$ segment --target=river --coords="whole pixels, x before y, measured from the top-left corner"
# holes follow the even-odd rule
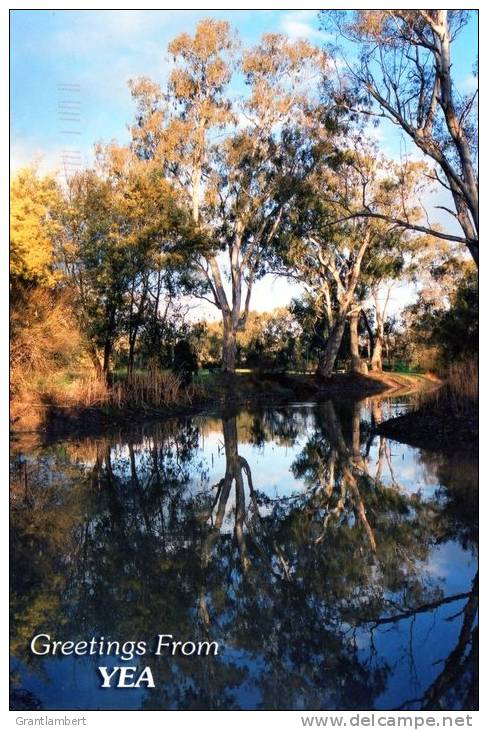
[[[11,709],[265,709],[269,710],[398,709],[476,709],[478,464],[469,458],[420,450],[373,434],[374,423],[409,408],[407,400],[374,398],[355,403],[299,403],[161,421],[100,437],[30,445],[13,442],[11,464]],[[218,656],[147,655],[129,660],[113,655],[34,655],[29,645],[36,633],[71,642],[89,640],[144,641],[150,651],[158,634],[169,634],[183,642],[217,641]],[[99,666],[150,666],[155,687],[102,689]]]

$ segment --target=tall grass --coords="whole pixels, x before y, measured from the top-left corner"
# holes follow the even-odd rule
[[[478,404],[479,390],[479,369],[477,360],[473,358],[450,364],[446,369],[444,380],[444,385],[440,390],[438,394],[440,400],[448,403],[453,410],[458,413],[463,413],[471,409]]]
[[[204,390],[200,384],[192,384],[183,388],[181,376],[168,371],[154,371],[147,374],[134,374],[131,378],[118,381],[109,387],[103,379],[92,377],[75,382],[65,392],[66,405],[91,408],[101,406],[110,406],[122,409],[158,409],[178,405],[191,405],[202,398]]]
[[[477,408],[479,391],[478,382],[479,369],[477,359],[471,358],[452,363],[444,367],[443,371],[439,374],[441,378],[441,384],[438,388],[420,391],[417,398],[416,409],[425,410],[435,408],[449,416],[449,414],[456,416],[472,415]]]

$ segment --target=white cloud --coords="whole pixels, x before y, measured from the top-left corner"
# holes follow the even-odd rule
[[[460,85],[460,90],[464,93],[472,93],[478,89],[479,81],[478,77],[471,73],[461,81]]]
[[[53,139],[43,142],[33,138],[19,136],[12,140],[10,148],[10,171],[14,174],[23,167],[35,165],[41,175],[51,174],[57,176],[62,180],[69,175],[92,164],[93,160],[93,145],[83,146],[78,146],[63,142],[59,143]]]
[[[10,168],[13,173],[22,168],[33,164],[37,166],[41,174],[45,174],[57,171],[61,157],[61,149],[49,149],[51,150],[42,149],[40,145],[33,141],[25,140],[12,142],[10,150]]]
[[[320,40],[324,43],[329,36],[311,23],[317,19],[317,11],[308,11],[294,11],[283,15],[281,19],[279,27],[281,31],[285,33],[289,36],[294,39]]]

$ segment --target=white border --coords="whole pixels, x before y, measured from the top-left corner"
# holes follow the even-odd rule
[[[249,726],[259,728],[275,728],[297,730],[302,727],[301,716],[344,717],[349,726],[356,712],[212,712],[129,712],[41,712],[21,713],[8,711],[8,441],[8,234],[9,119],[5,111],[0,117],[1,161],[3,173],[1,177],[2,193],[1,198],[0,289],[1,313],[1,361],[5,364],[1,370],[0,411],[4,416],[4,435],[0,455],[5,481],[4,507],[1,511],[2,524],[1,528],[2,570],[0,586],[1,603],[2,649],[0,664],[0,718],[5,721],[5,727],[18,727],[18,717],[87,718],[86,728],[131,728],[143,719],[145,728],[197,728],[208,725],[215,729],[232,727],[238,730],[248,730]],[[284,10],[317,9],[379,9],[392,7],[392,3],[379,1],[374,3],[314,2],[310,0],[301,6],[297,1],[258,1],[236,4],[208,1],[192,2],[186,7],[150,2],[143,3],[145,9],[175,10],[227,10],[266,9]],[[9,7],[2,7],[0,78],[3,110],[7,110],[9,102],[9,9],[99,9],[88,3],[72,3],[65,1],[47,3],[18,2]],[[461,718],[471,717],[471,727],[481,727],[481,722],[486,716],[487,702],[482,691],[486,674],[483,661],[487,646],[482,629],[480,651],[480,712],[415,713],[371,712],[359,713],[363,718],[374,718],[374,727],[379,727],[380,719],[397,715],[423,718],[436,717],[437,726],[442,727],[442,717]],[[481,325],[480,336],[480,371],[483,375],[487,349],[486,302],[482,276],[480,288]],[[480,79],[486,78],[487,58],[484,39],[488,36],[488,12],[483,8],[479,10],[480,32]],[[482,192],[486,159],[483,135],[487,119],[484,91],[480,88],[480,172]],[[484,518],[486,511],[487,496],[484,490],[486,483],[486,465],[480,462],[480,516]],[[445,2],[441,3],[424,2],[421,8],[439,8],[458,9],[462,3]],[[132,9],[134,4],[124,2],[102,2],[104,9]],[[486,403],[486,388],[482,377],[480,385],[480,413]],[[463,2],[463,9],[480,9],[480,2]],[[481,529],[480,542],[481,565],[483,565],[484,546],[483,531]],[[482,421],[480,429],[480,443],[485,443],[486,427]],[[399,7],[416,9],[419,3],[402,2]],[[481,246],[481,271],[485,265],[484,245]],[[482,201],[481,207],[481,230],[484,230],[484,205]],[[481,579],[481,598],[485,596],[485,581]],[[463,726],[454,722],[453,727]]]

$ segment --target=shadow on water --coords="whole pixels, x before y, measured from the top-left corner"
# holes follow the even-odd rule
[[[12,709],[477,709],[477,464],[450,462],[448,457],[393,443],[372,433],[386,409],[397,407],[375,398],[349,405],[328,402],[240,412],[218,418],[200,417],[154,424],[119,442],[108,437],[41,447],[12,453],[11,500],[11,597]],[[158,633],[172,634],[178,641],[218,641],[218,656],[149,655],[128,661],[112,656],[36,656],[28,650],[32,637],[40,632],[58,640],[146,640],[151,649]],[[98,665],[151,665],[155,689],[101,689]]]

